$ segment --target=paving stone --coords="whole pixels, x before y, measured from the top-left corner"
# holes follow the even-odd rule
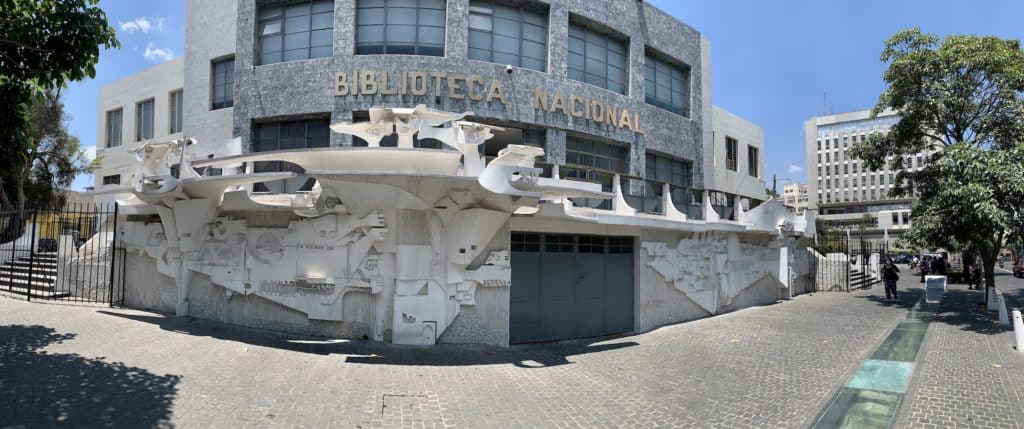
[[[906,316],[917,291],[907,290],[900,305],[880,301],[881,288],[854,293],[819,293],[631,336],[498,348],[450,345],[422,347],[303,338],[133,310],[90,308],[0,299],[0,426],[50,427],[55,426],[89,427],[105,424],[128,427],[562,427],[785,428],[808,427],[859,366]],[[921,402],[908,405],[930,421],[963,422],[963,410],[948,406],[953,384],[948,378],[945,383],[921,384]],[[974,387],[976,382],[959,378],[993,370],[966,365],[953,380]],[[974,345],[970,338],[923,345],[926,350]],[[989,417],[992,427],[1009,424],[995,409]],[[981,398],[1010,403],[995,392]],[[935,420],[936,409],[949,414],[949,420]]]

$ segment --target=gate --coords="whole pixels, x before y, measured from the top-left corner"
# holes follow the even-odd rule
[[[0,290],[30,300],[49,300],[104,303],[112,306],[124,303],[125,250],[118,247],[116,233],[118,208],[115,203],[103,204],[80,203],[53,209],[38,209],[24,212],[0,212]]]
[[[861,289],[868,289],[881,282],[881,268],[887,255],[887,245],[885,241],[861,235],[851,236],[844,230],[831,229],[824,231],[819,231],[816,238],[816,244],[812,247],[811,264],[812,277],[814,281],[814,291],[823,292],[835,291],[846,292]]]

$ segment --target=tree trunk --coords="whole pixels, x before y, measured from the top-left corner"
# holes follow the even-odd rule
[[[996,245],[991,247],[990,249],[981,250],[980,252],[983,263],[985,280],[986,285],[985,292],[985,303],[989,301],[991,293],[994,293],[995,282],[994,277],[994,271],[1000,246]]]

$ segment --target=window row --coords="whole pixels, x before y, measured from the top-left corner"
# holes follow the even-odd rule
[[[543,72],[547,70],[548,54],[548,11],[546,5],[495,0],[469,0],[468,55],[470,59],[510,65]],[[355,42],[357,55],[392,54],[445,56],[446,0],[356,0],[356,27]],[[261,4],[257,12],[257,65],[296,60],[331,57],[333,44],[334,6],[333,0],[301,0]],[[628,37],[591,27],[574,19],[569,23],[567,60],[568,77],[626,95],[629,85]],[[689,117],[690,67],[649,50],[645,55],[645,98],[647,103],[684,116]],[[226,76],[218,77],[219,72],[233,72],[233,68],[214,71],[214,77],[229,84],[215,88],[214,108],[231,107],[218,99],[230,98],[231,83]]]
[[[157,101],[153,98],[135,103],[135,133],[133,141],[137,142],[155,138],[155,105]],[[122,107],[105,112],[105,128],[104,147],[110,148],[119,146],[123,144],[123,135],[124,113]],[[183,92],[180,88],[168,93],[168,134],[182,133],[183,103]]]
[[[725,137],[726,149],[725,147],[726,156],[726,168],[731,171],[738,171],[738,147],[739,143],[737,139],[727,136]],[[748,144],[747,149],[747,159],[748,163],[747,174],[752,177],[759,177],[759,148]]]

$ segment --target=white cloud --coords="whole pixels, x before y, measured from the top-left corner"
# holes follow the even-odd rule
[[[796,165],[791,162],[787,162],[787,170],[789,174],[793,174],[801,172],[804,170],[803,167]]]
[[[148,60],[156,62],[165,62],[171,60],[173,57],[173,52],[171,49],[159,48],[154,48],[153,44],[149,43],[146,48],[143,54],[143,57]]]
[[[146,33],[155,28],[157,31],[161,31],[163,26],[163,19],[157,19],[155,23],[144,16],[128,21],[119,23],[118,28],[122,31],[128,33],[132,33],[136,31],[140,31]]]
[[[90,161],[94,160],[96,157],[96,153],[97,149],[95,145],[87,147],[83,150],[83,152],[87,160]]]

